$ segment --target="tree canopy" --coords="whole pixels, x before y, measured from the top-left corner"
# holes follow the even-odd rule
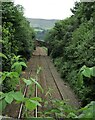
[[[32,27],[31,28],[29,23],[23,15],[23,7],[20,5],[14,5],[14,3],[12,2],[2,2],[2,33],[3,33],[2,37],[3,41],[2,48],[3,53],[10,59],[5,60],[4,58],[3,63],[3,69],[6,70],[10,68],[10,66],[11,62],[10,62],[12,57],[14,54],[17,55],[21,55],[23,58],[28,59],[29,59],[32,53],[33,49],[33,40],[35,39],[35,35],[34,31]]]
[[[46,41],[50,44],[49,48],[50,54],[52,57],[56,66],[61,73],[61,75],[64,79],[65,80],[69,82],[74,89],[76,93],[77,93],[84,105],[88,103],[90,102],[88,101],[94,100],[95,93],[94,90],[95,79],[93,76],[91,79],[85,78],[85,82],[83,87],[77,85],[77,81],[78,77],[77,74],[80,68],[84,65],[91,67],[95,66],[95,47],[94,30],[95,26],[94,22],[95,4],[95,2],[87,3],[86,1],[85,3],[81,2],[76,2],[75,5],[76,6],[72,9],[71,10],[73,14],[71,17],[67,18],[56,23],[53,29],[50,30],[46,36]]]

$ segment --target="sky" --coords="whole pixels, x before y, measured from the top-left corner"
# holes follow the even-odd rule
[[[14,0],[14,2],[16,5],[19,4],[23,6],[24,8],[24,16],[30,18],[34,18],[49,19],[64,19],[72,15],[71,10],[70,12],[70,8],[73,8],[74,6],[74,2],[77,1],[81,1],[79,0]]]

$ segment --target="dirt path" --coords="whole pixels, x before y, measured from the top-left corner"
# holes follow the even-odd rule
[[[49,90],[47,89],[52,89],[51,95],[53,99],[58,99],[62,100],[64,99],[68,99],[68,100],[70,104],[71,105],[76,108],[78,108],[80,106],[78,100],[75,95],[73,91],[69,86],[68,84],[63,81],[60,77],[60,74],[58,73],[51,60],[50,57],[47,56],[45,49],[41,48],[42,47],[37,47],[33,54],[32,58],[28,61],[27,66],[28,66],[26,70],[25,71],[24,73],[23,71],[23,77],[27,78],[31,76],[32,74],[32,77],[35,77],[36,71],[38,66],[40,66],[42,70],[41,71],[38,77],[38,81],[41,85],[45,92],[44,93],[43,95],[39,89],[38,92],[38,96],[44,99],[45,99],[45,93]],[[6,114],[9,116],[16,118],[17,118],[19,111],[20,106],[15,104],[13,107],[13,105],[9,105],[6,110]],[[38,111],[43,110],[44,110],[43,107],[42,108],[38,108]],[[35,90],[33,95],[34,97],[35,95]],[[30,92],[27,92],[27,97],[29,93]],[[34,113],[31,114],[34,115]],[[47,99],[48,101],[48,98]]]

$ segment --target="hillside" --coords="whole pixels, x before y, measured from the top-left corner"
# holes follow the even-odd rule
[[[59,21],[54,19],[49,20],[45,19],[38,19],[28,18],[26,19],[30,22],[31,26],[35,27],[33,28],[37,27],[47,30],[45,29],[49,29],[53,27],[55,23],[55,22]]]

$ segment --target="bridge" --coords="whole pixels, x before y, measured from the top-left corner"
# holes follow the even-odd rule
[[[35,45],[35,50],[37,46],[38,47],[43,47],[43,46],[47,48],[48,50],[47,56],[48,55],[49,57],[50,53],[50,50],[49,43],[45,42],[47,41],[36,39],[34,43]]]
[[[43,40],[36,39],[35,41],[35,45],[36,47],[40,47],[44,46],[47,47],[47,43]]]

